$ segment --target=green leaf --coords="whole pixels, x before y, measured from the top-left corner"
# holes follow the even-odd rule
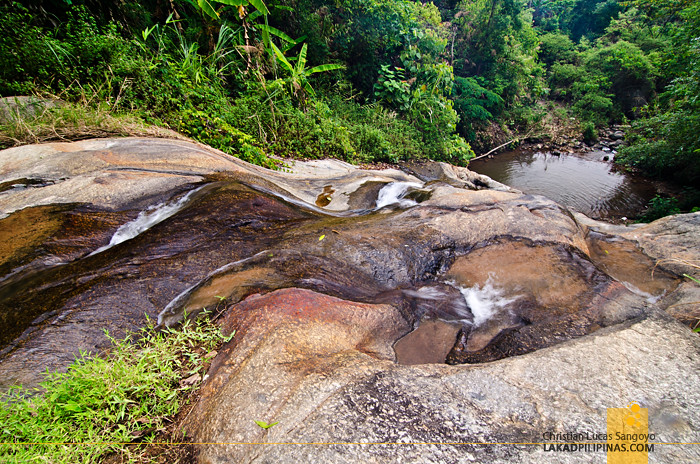
[[[248,0],[213,0],[215,1],[222,4],[239,7],[240,6],[244,6],[249,4]]]
[[[248,15],[247,18],[248,21],[252,21],[263,15],[261,12],[256,10]]]
[[[82,409],[79,404],[74,401],[70,401],[64,404],[63,403],[63,408],[66,410],[74,412],[80,411]]]
[[[307,74],[311,74],[316,73],[328,71],[339,69],[344,69],[345,67],[344,65],[338,64],[324,64],[312,68],[308,70],[307,69]]]
[[[297,45],[303,42],[307,37],[308,36],[304,35],[293,41],[293,42],[282,48],[282,51],[285,52],[293,48]]]
[[[286,34],[278,29],[274,27],[270,26],[266,24],[255,24],[254,27],[259,30],[268,32],[268,33],[276,36],[288,42],[295,43],[296,45],[296,41]]]
[[[270,13],[266,6],[263,2],[262,0],[250,0],[250,4],[251,4],[259,11],[266,15],[269,15]]]
[[[293,73],[294,69],[287,59],[273,42],[270,42],[271,47],[280,64],[284,67],[290,72]]]
[[[274,422],[269,424],[267,423],[268,422],[255,420],[254,422],[259,426],[264,429],[268,429],[273,426],[279,423],[279,421]]]
[[[323,235],[321,235],[318,240],[321,241],[325,238],[325,234]]]
[[[296,64],[296,74],[300,76],[303,72],[306,62],[307,46],[306,42],[302,47],[302,48],[298,57],[298,60]]]
[[[304,80],[302,86],[306,92],[308,92],[311,96],[315,96],[316,95],[315,92],[308,81]]]
[[[197,3],[204,13],[215,19],[219,19],[219,15],[218,12],[216,12],[211,4],[208,0],[197,0]]]

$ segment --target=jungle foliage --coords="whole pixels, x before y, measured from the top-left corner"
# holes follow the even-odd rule
[[[0,96],[23,94],[53,95],[72,102],[84,101],[114,113],[127,113],[147,123],[167,127],[252,162],[273,167],[276,156],[304,158],[335,157],[354,162],[389,161],[426,157],[463,164],[473,155],[470,143],[484,150],[482,134],[498,129],[502,133],[525,134],[537,127],[551,101],[564,106],[585,138],[594,140],[599,129],[616,122],[633,125],[618,161],[687,185],[697,184],[699,138],[700,1],[696,0],[436,0],[433,4],[407,0],[234,0],[43,0],[6,3],[0,7]]]

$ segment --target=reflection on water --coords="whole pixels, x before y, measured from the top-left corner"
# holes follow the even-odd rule
[[[500,154],[491,159],[482,159],[469,164],[469,169],[529,194],[543,195],[569,208],[583,213],[595,219],[618,219],[622,217],[634,217],[640,214],[648,202],[657,192],[656,185],[648,180],[613,170],[613,164],[602,160],[607,154],[599,151],[580,155],[567,155],[555,156],[547,153],[514,151]]]

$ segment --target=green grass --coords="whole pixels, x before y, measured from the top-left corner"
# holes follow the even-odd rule
[[[118,341],[108,335],[114,346],[108,355],[92,357],[83,352],[65,373],[47,373],[39,389],[14,388],[0,402],[0,462],[93,463],[116,453],[119,462],[143,462],[149,460],[146,450],[149,444],[161,437],[188,394],[199,386],[201,380],[190,385],[194,374],[204,375],[204,366],[211,360],[214,348],[231,338],[222,335],[218,327],[206,318],[195,321],[187,320],[180,328],[157,331],[151,326]]]

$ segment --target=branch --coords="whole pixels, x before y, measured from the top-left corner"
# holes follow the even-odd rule
[[[510,143],[518,141],[518,137],[494,148],[488,152],[484,154],[474,158],[468,161],[472,161],[480,159],[486,157],[492,153],[510,144]]]

